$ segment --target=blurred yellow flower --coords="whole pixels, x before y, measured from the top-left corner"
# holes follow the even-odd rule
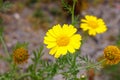
[[[27,62],[27,61],[29,57],[28,51],[26,49],[22,48],[17,48],[19,49],[15,49],[13,53],[13,57],[15,65],[16,64],[21,64],[25,62]]]
[[[109,65],[118,64],[120,61],[120,51],[118,47],[116,46],[115,46],[109,45],[111,46],[107,46],[104,50],[104,56],[106,60],[106,64],[111,64]]]
[[[62,28],[61,25],[58,24],[58,25],[53,26],[53,28],[49,30],[48,31],[46,34],[46,36],[44,38],[44,43],[47,44],[47,48],[51,49],[49,54],[54,55],[55,58],[58,58],[62,55],[66,55],[67,53],[68,50],[70,53],[74,53],[75,51],[75,49],[79,49],[81,44],[80,40],[81,42],[81,36],[79,34],[75,34],[77,30],[76,28],[73,27],[75,26],[64,24]]]
[[[81,19],[81,23],[82,22],[80,26],[81,29],[82,27],[83,31],[87,31],[88,29],[88,34],[94,36],[97,34],[104,33],[107,29],[107,28],[103,20],[104,19],[98,18],[95,16],[90,15],[86,15],[85,18],[86,19]]]

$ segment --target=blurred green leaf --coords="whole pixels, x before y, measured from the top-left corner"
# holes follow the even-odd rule
[[[22,47],[23,48],[27,49],[29,43],[27,42],[21,43],[19,42],[18,41],[13,49],[14,50]]]
[[[3,20],[0,16],[0,36],[4,35],[3,34],[4,29],[3,24]]]
[[[68,10],[69,13],[73,12],[72,11],[72,7],[70,5],[69,6],[67,2],[64,1],[66,0],[61,0],[62,2],[62,6],[63,4],[64,9]]]
[[[44,14],[42,10],[40,9],[39,9],[35,10],[35,12],[33,13],[33,17],[38,18],[43,18],[44,16]]]
[[[0,27],[0,35],[2,38],[4,28],[2,27]]]
[[[4,12],[8,10],[10,10],[8,9],[12,7],[12,3],[11,3],[8,1],[7,1],[3,3],[2,0],[0,0],[1,1],[0,4],[0,11]]]
[[[120,47],[120,34],[119,34],[116,42],[116,46]]]
[[[0,74],[0,80],[12,80],[13,76],[12,75],[10,72],[6,72],[8,73]]]
[[[3,0],[0,0],[0,8],[1,8],[3,4]]]
[[[108,80],[120,80],[120,77],[118,73],[120,73],[120,64],[115,64],[117,65],[113,65],[109,66],[111,65],[105,67],[103,70],[106,74],[110,76],[110,79]]]
[[[33,63],[35,61],[37,63],[39,61],[43,54],[43,52],[42,52],[44,48],[43,46],[39,46],[41,47],[35,51],[33,51],[34,58],[32,58]]]

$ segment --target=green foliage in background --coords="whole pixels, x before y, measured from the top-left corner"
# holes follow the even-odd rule
[[[9,10],[9,8],[13,5],[8,1],[3,2],[3,0],[0,0],[0,12],[5,12]]]
[[[109,76],[109,80],[120,80],[120,74],[119,76],[120,70],[120,64],[116,64],[118,65],[106,66],[103,70],[103,72]]]

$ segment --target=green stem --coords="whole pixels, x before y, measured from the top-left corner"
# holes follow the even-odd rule
[[[34,62],[32,74],[31,75],[33,76],[30,76],[36,80],[38,77],[36,75],[36,68],[38,64],[38,60],[37,58],[35,62]]]
[[[106,59],[102,60],[99,62],[95,64],[92,64],[85,67],[79,67],[78,70],[86,69],[91,68],[97,67],[96,66],[101,64],[101,63],[105,61],[105,60]]]
[[[21,75],[17,80],[21,80],[25,77],[30,76],[32,75],[29,73],[25,73]]]
[[[10,55],[8,51],[7,47],[2,36],[0,36],[0,39],[3,46],[4,50],[8,57],[10,57]]]
[[[75,52],[73,59],[72,66],[71,67],[72,69],[77,69],[75,68],[76,66],[76,62],[77,54]],[[77,74],[73,72],[74,79],[75,79],[78,77],[76,76]],[[75,71],[76,70],[74,70],[74,71]]]
[[[36,61],[33,67],[34,72],[36,72],[36,69],[37,63]]]
[[[0,8],[1,8],[3,4],[3,0],[0,0]]]
[[[72,25],[76,25],[74,23],[75,17],[74,13],[75,7],[75,3],[76,5],[77,0],[73,0],[72,13],[71,11],[72,17]]]
[[[12,63],[10,65],[10,74],[12,75],[11,78],[12,79],[14,79],[16,76],[16,71],[17,69],[16,64]]]
[[[75,52],[74,56],[72,66],[73,68],[76,64],[76,60],[77,54]]]

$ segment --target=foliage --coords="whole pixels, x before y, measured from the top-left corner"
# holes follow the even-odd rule
[[[120,31],[117,39],[116,44],[120,49]]]
[[[4,0],[0,0],[0,12],[5,12],[9,10],[9,8],[13,5],[11,3],[7,1],[5,2],[2,1]]]
[[[120,68],[119,70],[120,64],[115,64],[117,65],[106,66],[102,71],[106,74],[110,76],[110,79],[108,80],[120,80],[120,77],[118,73],[120,73]]]

